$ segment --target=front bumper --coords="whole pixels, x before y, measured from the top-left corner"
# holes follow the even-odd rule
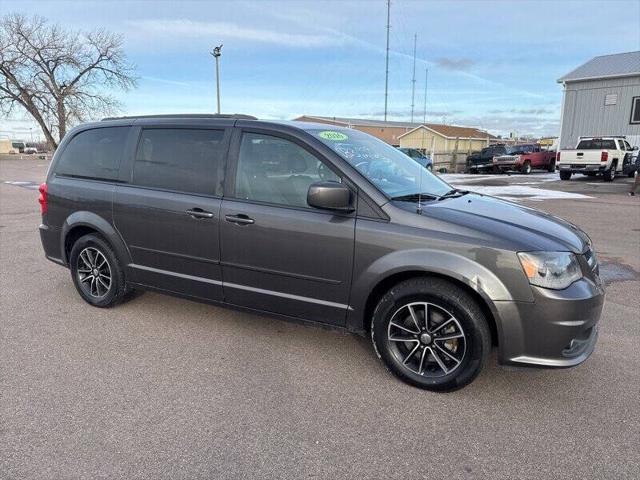
[[[523,164],[521,162],[517,161],[501,161],[499,162],[494,162],[493,165],[494,169],[503,171],[516,170],[518,171],[521,170]]]
[[[534,302],[495,302],[498,324],[499,362],[503,364],[548,367],[570,367],[580,364],[588,358],[594,350],[598,334],[597,324],[600,318],[604,302],[605,293],[600,281],[596,276],[594,281],[585,277],[563,290],[552,290],[532,286]]]
[[[489,171],[493,170],[493,163],[482,163],[478,164],[468,164],[466,168],[468,172],[474,172]]]

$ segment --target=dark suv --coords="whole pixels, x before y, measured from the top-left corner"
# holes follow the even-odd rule
[[[579,228],[550,215],[498,199],[455,189],[401,152],[371,136],[355,130],[311,123],[260,121],[244,116],[185,115],[111,119],[74,128],[57,149],[41,192],[42,224],[39,231],[47,258],[70,268],[72,279],[81,297],[95,307],[110,307],[127,298],[130,289],[149,289],[198,300],[341,327],[370,335],[376,351],[389,369],[406,382],[430,390],[452,390],[466,385],[478,375],[493,344],[497,344],[500,363],[564,368],[582,363],[594,349],[604,294],[591,241]]]
[[[475,152],[468,156],[466,160],[466,173],[478,173],[484,171],[493,171],[493,161],[494,157],[508,154],[508,149],[506,145],[502,144],[496,144],[484,148],[479,152]]]

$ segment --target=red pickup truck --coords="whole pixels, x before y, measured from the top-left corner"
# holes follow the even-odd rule
[[[533,169],[543,169],[551,172],[555,172],[555,152],[541,149],[539,145],[531,144],[525,144],[508,147],[507,154],[500,156],[494,157],[493,162],[494,171],[500,171],[515,170],[528,175]]]

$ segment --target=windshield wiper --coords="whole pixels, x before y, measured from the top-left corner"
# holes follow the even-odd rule
[[[410,194],[402,195],[390,198],[391,200],[398,201],[406,201],[413,202],[411,201],[429,200],[433,200],[440,199],[440,197],[429,193],[412,193]]]
[[[463,190],[461,190],[454,188],[438,198],[439,201],[448,198],[452,198],[459,197],[465,195],[469,193],[469,191]]]

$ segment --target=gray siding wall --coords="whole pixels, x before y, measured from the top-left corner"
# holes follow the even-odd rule
[[[626,135],[629,142],[633,145],[640,145],[640,124],[630,124],[630,117],[633,97],[640,96],[640,76],[620,78],[574,82],[567,83],[565,89],[564,107],[562,119],[560,147],[564,149],[575,147],[580,136]],[[617,105],[605,105],[605,98],[606,94],[617,94]]]

